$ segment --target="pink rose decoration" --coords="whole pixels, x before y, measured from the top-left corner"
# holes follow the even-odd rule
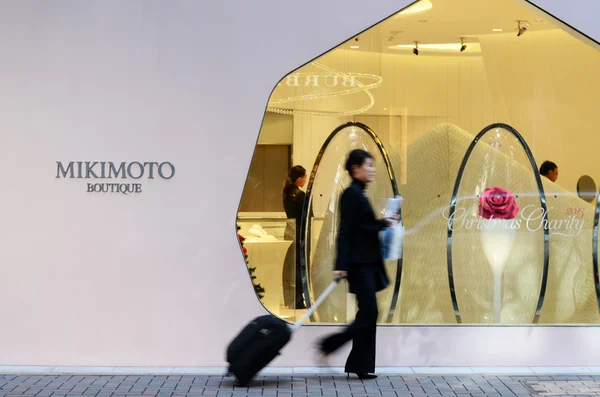
[[[484,192],[480,195],[479,202],[479,215],[486,219],[496,218],[497,219],[514,219],[520,209],[516,202],[513,194],[509,191],[500,187],[494,187],[492,188],[486,188]]]

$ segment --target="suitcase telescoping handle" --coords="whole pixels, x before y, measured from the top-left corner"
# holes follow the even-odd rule
[[[335,288],[345,276],[337,276],[330,284],[325,290],[311,306],[306,312],[291,328],[291,333],[295,332],[298,329],[304,324],[309,317],[313,315],[316,310],[319,306],[328,296]]]

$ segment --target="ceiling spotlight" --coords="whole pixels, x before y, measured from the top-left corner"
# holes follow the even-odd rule
[[[415,41],[415,48],[413,49],[413,53],[418,56],[419,55],[418,46],[418,41]]]
[[[467,47],[466,43],[465,45],[464,42],[464,38],[461,38],[461,45],[460,52],[463,52]]]
[[[519,37],[526,32],[528,25],[527,21],[523,21],[519,20],[517,21],[518,25],[517,28],[518,32],[517,37]]]

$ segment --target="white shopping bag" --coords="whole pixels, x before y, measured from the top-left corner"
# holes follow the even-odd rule
[[[401,218],[398,222],[395,222],[393,226],[386,228],[380,232],[380,237],[382,256],[384,260],[399,260],[402,256],[402,250],[404,235],[404,229]],[[402,196],[397,196],[388,200],[384,217],[388,218],[401,213],[401,204],[403,200]]]
[[[381,232],[380,236],[381,240],[382,256],[384,260],[399,260],[402,256],[404,233],[405,233],[404,226],[400,220],[396,225],[385,229]]]

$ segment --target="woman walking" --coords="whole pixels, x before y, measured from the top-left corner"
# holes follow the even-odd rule
[[[375,373],[376,327],[378,312],[376,293],[388,286],[389,282],[384,266],[379,243],[379,232],[384,228],[393,225],[393,219],[376,219],[375,214],[366,195],[366,186],[374,180],[375,170],[373,157],[367,151],[356,149],[349,154],[345,168],[352,178],[352,182],[342,195],[340,202],[340,228],[337,240],[337,256],[334,273],[335,276],[347,276],[350,292],[356,295],[358,310],[354,321],[341,332],[333,334],[320,341],[319,348],[322,355],[326,356],[334,352],[352,339],[352,348],[345,365],[345,372],[355,374],[361,379],[373,379],[377,377]]]

